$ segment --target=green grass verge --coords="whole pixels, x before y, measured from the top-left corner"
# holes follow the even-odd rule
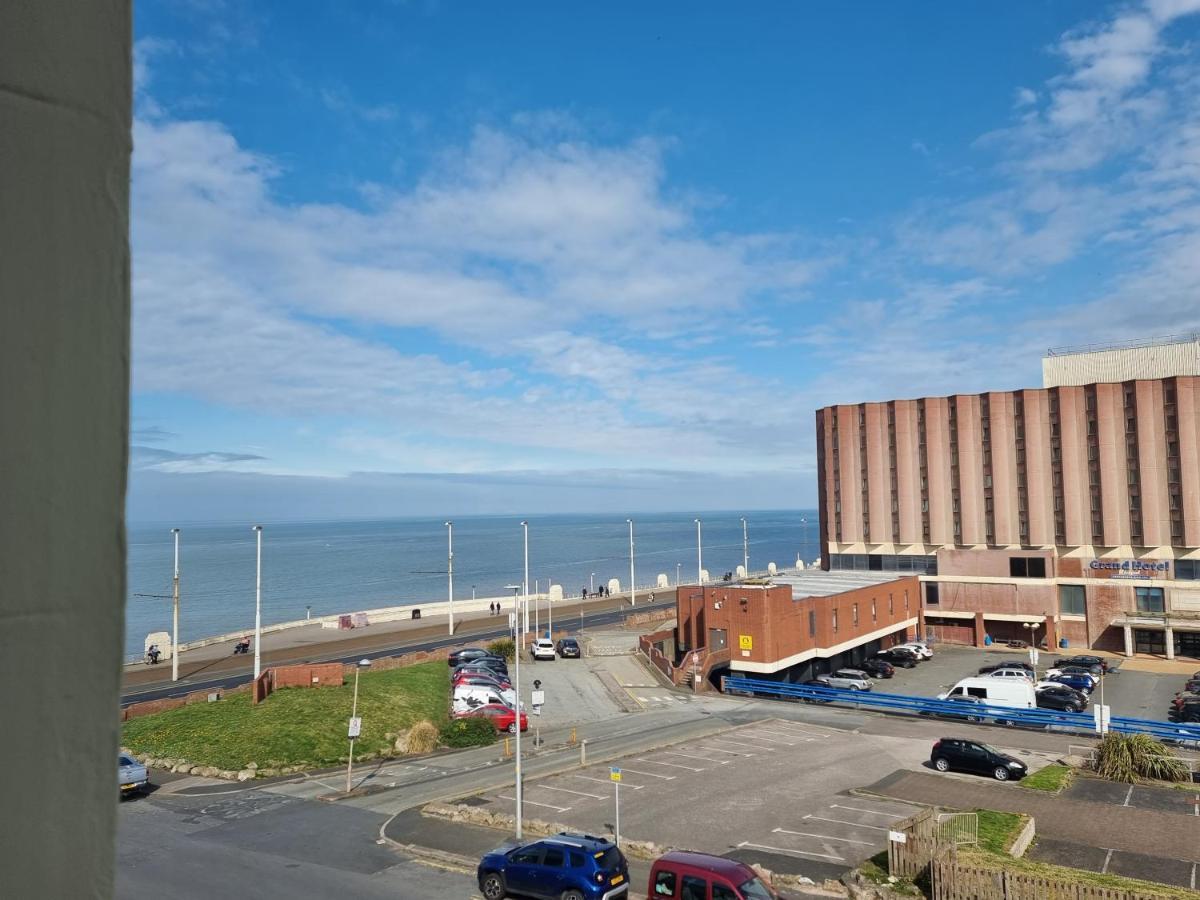
[[[1113,875],[1102,874],[1079,869],[1037,862],[1022,858],[1013,858],[1005,855],[1003,860],[998,860],[996,854],[960,847],[959,858],[963,863],[998,867],[997,862],[1009,871],[1050,879],[1071,882],[1167,900],[1196,900],[1197,894],[1190,890]]]
[[[1008,850],[1024,823],[1025,817],[1018,814],[981,809],[976,810],[978,818],[978,846],[984,851],[1000,855],[1007,855]]]
[[[1019,784],[1025,788],[1054,793],[1058,793],[1070,783],[1074,775],[1074,770],[1067,766],[1059,764],[1051,764],[1022,779]]]
[[[876,884],[885,885],[892,891],[901,894],[919,897],[924,895],[923,891],[910,880],[898,878],[894,881],[889,881],[888,866],[888,850],[883,850],[866,860],[858,866],[858,871],[868,880]]]
[[[260,768],[302,765],[321,766],[345,762],[348,751],[347,728],[352,706],[353,680],[340,687],[292,688],[278,690],[258,706],[252,706],[248,692],[234,695],[214,703],[198,703],[129,721],[123,725],[122,743],[134,751],[160,758],[185,758],[195,764],[237,771],[253,760]],[[362,733],[355,746],[356,755],[381,751],[391,746],[384,733],[400,731],[425,718],[440,728],[448,719],[448,672],[444,662],[431,662],[387,671],[369,672],[360,675],[358,713],[363,721]]]

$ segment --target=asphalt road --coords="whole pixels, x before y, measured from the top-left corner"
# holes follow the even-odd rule
[[[338,651],[334,646],[329,652],[304,655],[303,662],[337,662],[352,663],[362,658],[373,659],[405,652],[439,649],[463,644],[465,640],[484,642],[508,636],[507,627],[475,632],[468,635],[421,640],[402,640],[388,641],[385,646],[352,652]],[[168,682],[150,686],[142,686],[123,692],[121,700],[122,704],[180,696],[197,691],[206,690],[211,691],[231,688],[252,680],[252,665],[239,671],[212,678],[186,677],[175,683]],[[646,603],[633,610],[627,608],[588,614],[581,617],[569,616],[564,620],[571,623],[570,632],[574,633],[583,627],[592,627],[618,623],[633,612],[642,612],[674,605],[674,599],[652,603]]]

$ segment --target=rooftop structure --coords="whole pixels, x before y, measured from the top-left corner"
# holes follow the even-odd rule
[[[1043,359],[1043,387],[1075,386],[1101,382],[1116,382],[1200,375],[1200,333],[1191,333],[1107,344],[1098,344],[1049,349]]]

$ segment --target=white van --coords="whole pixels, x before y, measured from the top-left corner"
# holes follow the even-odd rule
[[[1036,708],[1036,694],[1033,683],[1025,678],[994,678],[984,676],[965,678],[956,683],[949,691],[939,694],[937,698],[943,700],[949,697],[967,696],[977,698],[980,702],[990,705],[1014,708],[1029,709]]]
[[[512,708],[516,702],[516,695],[513,689],[501,689],[484,685],[476,685],[462,684],[455,687],[452,696],[452,710],[457,713],[468,711],[488,704],[500,704]]]

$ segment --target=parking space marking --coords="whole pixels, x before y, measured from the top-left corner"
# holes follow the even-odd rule
[[[782,740],[782,735],[774,735],[771,737],[763,737],[756,733],[749,735],[749,739],[763,742],[768,742],[774,745],[783,745],[789,747],[793,747],[804,741],[786,740]]]
[[[816,726],[805,723],[798,723],[790,721],[786,721],[775,719],[771,726],[778,728],[785,733],[795,736],[796,732],[807,734],[811,734],[826,738],[838,733],[830,730],[818,730],[823,726]]]
[[[753,757],[759,755],[754,753],[749,753],[742,751],[736,751],[719,748],[715,748],[704,746],[695,748],[705,752],[717,752],[742,757]]]
[[[610,779],[603,779],[589,776],[573,774],[567,774],[566,777],[581,779],[603,784],[609,785],[613,783]],[[639,790],[645,787],[645,785],[636,785],[623,781],[622,785],[628,789]],[[623,772],[629,772],[634,771],[629,769],[623,769]],[[660,776],[663,777],[672,778],[675,776]]]
[[[763,845],[749,842],[742,842],[737,845],[739,849],[747,847],[785,854],[791,856],[815,856],[838,861],[845,861],[844,857],[832,854],[806,851],[800,851]]]
[[[672,763],[668,763],[639,757],[638,761],[641,762],[670,767],[683,769],[694,772],[699,772],[706,771],[706,769]],[[624,771],[633,771],[628,769],[624,769]]]
[[[626,766],[622,766],[622,771],[667,780],[673,780],[678,776],[672,775],[664,775],[660,773],[652,773],[630,768]],[[652,762],[654,761],[643,760],[648,762]]]
[[[866,828],[874,830],[889,831],[887,827],[867,825],[849,821],[807,814],[802,818],[848,825],[858,828]]]
[[[728,764],[732,760],[720,760],[694,754],[683,753],[675,751],[665,751],[660,751],[665,755],[669,755],[682,758],[686,758],[724,765]]]
[[[1193,863],[1191,870],[1191,881],[1190,888],[1195,891],[1196,885],[1197,863]]]
[[[1126,807],[1130,806],[1130,802],[1133,792],[1135,786],[1131,785],[1128,791],[1124,801],[1122,805]]]
[[[539,806],[552,809],[558,812],[564,812],[568,811],[573,807],[560,807],[549,804],[540,803],[532,801],[523,797],[523,804],[528,805]],[[497,795],[498,799],[509,801],[516,803],[515,798],[504,795]]]
[[[604,795],[598,795],[591,793],[584,792],[543,784],[530,785],[542,789],[564,792],[595,799],[605,799]]]
[[[1113,849],[1108,849],[1107,852],[1104,863],[1100,871],[1101,874],[1106,874],[1113,854]]]
[[[772,831],[772,833],[777,833],[816,838],[824,840],[831,840],[865,846],[875,846],[875,842],[871,842],[819,834],[801,832],[776,827]]]
[[[722,743],[737,746],[746,746],[745,741],[736,741],[719,738],[709,738],[708,743]],[[756,746],[753,748],[757,751],[765,750],[770,751],[777,748]],[[753,756],[758,754],[750,753],[746,753],[743,755]]]
[[[867,814],[879,815],[888,817],[898,821],[900,819],[905,817],[894,814],[895,813],[844,806],[835,803],[830,805],[830,809],[842,809],[859,812]]]

